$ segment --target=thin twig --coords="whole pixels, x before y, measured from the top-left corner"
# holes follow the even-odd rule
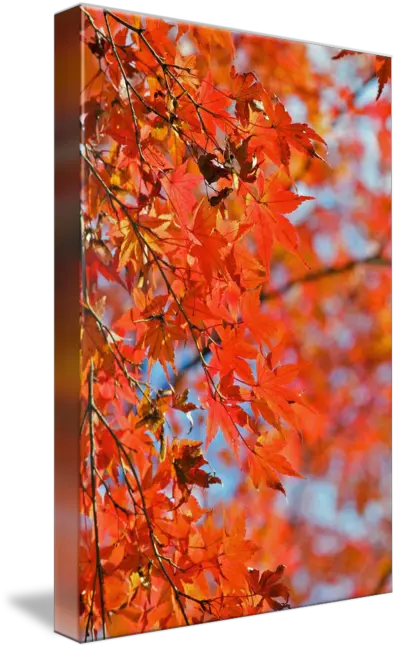
[[[141,500],[143,512],[148,528],[151,543],[153,551],[159,566],[168,582],[173,590],[175,598],[177,602],[186,625],[189,625],[189,621],[185,611],[184,607],[180,598],[181,594],[168,572],[163,562],[163,559],[158,549],[157,542],[154,532],[153,527],[148,511],[142,486],[136,469],[132,460],[122,444],[117,437],[105,418],[99,410],[95,406],[94,410],[102,423],[109,432],[123,455],[134,478]]]
[[[208,367],[198,343],[197,338],[195,334],[194,327],[185,311],[181,301],[179,300],[172,287],[161,265],[161,260],[140,232],[137,225],[133,223],[134,230],[136,235],[139,240],[142,247],[145,245],[149,250],[166,285],[169,294],[170,294],[177,305],[185,320],[190,330],[196,349],[208,382],[212,386],[214,393],[218,395],[222,399],[224,398],[220,393],[208,369]]]
[[[299,278],[289,281],[282,286],[275,290],[260,293],[260,301],[265,302],[279,298],[297,286],[317,281],[351,271],[359,266],[366,265],[372,265],[384,267],[391,267],[391,261],[378,255],[353,260],[338,266],[330,266],[305,275]],[[200,359],[199,355],[195,355],[180,369],[179,374],[181,375],[185,373],[199,365]],[[211,354],[210,346],[206,346],[202,351],[204,359]]]
[[[95,467],[95,471],[97,475],[105,489],[108,496],[112,503],[115,508],[127,515],[131,514],[130,510],[127,509],[118,503],[114,499],[108,486],[108,485],[97,469]]]
[[[136,144],[140,155],[141,163],[145,163],[145,159],[142,151],[140,133],[138,122],[136,114],[132,100],[130,94],[130,89],[136,93],[135,89],[130,82],[126,74],[118,53],[117,48],[113,40],[112,34],[110,29],[106,12],[104,12],[105,23],[107,27],[108,33],[112,48],[120,70],[125,83],[127,95],[130,109],[134,125],[135,131]]]
[[[142,386],[142,382],[130,374],[127,369],[125,364],[126,362],[114,336],[111,330],[101,320],[89,303],[85,303],[85,307],[95,319],[106,342],[110,351],[111,351],[118,366],[121,370],[131,387],[134,386],[141,392],[142,396],[146,398],[149,403],[151,403],[151,398]],[[108,341],[107,334],[114,346],[119,356],[116,355]],[[149,385],[144,382],[144,385],[148,386]]]
[[[351,102],[354,104],[364,93],[371,83],[373,81],[376,79],[376,74],[374,71],[354,92],[351,98]],[[340,111],[336,116],[332,123],[333,127],[337,125],[338,121],[340,121],[342,117],[346,116],[348,113],[348,101],[346,104]]]
[[[88,617],[85,630],[85,637],[84,641],[87,642],[89,634],[89,628],[91,621],[92,623],[92,631],[93,629],[93,612],[94,604],[95,592],[97,576],[97,569],[96,567],[95,571],[93,583],[92,596]]]
[[[391,261],[379,255],[374,255],[349,261],[343,265],[326,267],[293,280],[286,283],[281,287],[276,290],[270,291],[266,293],[262,293],[260,297],[260,301],[266,301],[278,298],[286,293],[296,286],[321,280],[333,276],[351,271],[361,265],[374,265],[386,267],[391,267]]]

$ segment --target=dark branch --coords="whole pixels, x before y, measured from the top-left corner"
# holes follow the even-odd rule
[[[170,576],[166,568],[163,563],[163,558],[157,546],[157,540],[154,533],[153,527],[146,504],[145,497],[138,473],[135,466],[128,453],[101,412],[95,406],[94,411],[101,422],[109,432],[112,438],[115,442],[121,454],[124,458],[134,478],[141,500],[142,509],[148,528],[151,545],[159,567],[173,590],[177,602],[186,625],[190,624],[180,597],[180,592]]]
[[[276,290],[261,294],[260,300],[263,301],[273,300],[285,294],[295,286],[317,281],[322,279],[351,271],[361,265],[373,265],[391,267],[391,261],[382,257],[379,255],[374,255],[366,258],[352,260],[342,265],[328,267],[310,273],[286,283],[281,287]]]
[[[376,78],[376,74],[374,71],[354,92],[350,101],[354,104],[363,95],[365,91]],[[333,122],[332,121],[332,126],[335,126],[341,118],[348,114],[348,102],[337,115]]]
[[[261,294],[260,298],[261,302],[265,302],[279,298],[284,295],[296,286],[313,282],[352,271],[357,267],[363,265],[373,265],[385,267],[391,267],[391,261],[378,255],[374,255],[369,257],[353,260],[339,266],[331,266],[310,273],[286,283],[278,289]],[[200,361],[200,356],[196,355],[179,370],[179,377],[181,378],[183,374],[199,365]],[[204,358],[209,356],[211,352],[209,347],[205,347],[202,351]]]

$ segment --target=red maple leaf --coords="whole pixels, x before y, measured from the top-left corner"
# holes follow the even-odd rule
[[[197,201],[193,191],[201,181],[201,177],[186,171],[188,163],[186,160],[183,164],[178,167],[175,171],[169,172],[162,178],[161,182],[171,204],[183,227],[187,228],[191,220],[193,210]]]
[[[306,263],[298,251],[299,243],[298,235],[294,225],[283,215],[291,213],[304,202],[315,198],[307,196],[301,196],[289,190],[283,186],[277,174],[265,179],[261,172],[256,182],[257,190],[257,196],[248,204],[247,213],[249,220],[254,226],[255,237],[260,256],[269,276],[273,245],[275,239],[290,252],[296,254],[305,265]]]
[[[197,99],[199,104],[202,108],[200,112],[205,128],[209,133],[215,136],[217,127],[221,127],[224,131],[231,130],[231,116],[228,109],[234,100],[226,92],[215,87],[212,77],[212,73],[209,71],[206,77],[201,83],[200,90]]]
[[[238,457],[238,446],[240,437],[240,433],[237,427],[237,416],[243,411],[237,406],[230,406],[221,400],[218,395],[216,400],[210,395],[207,400],[208,410],[208,416],[206,430],[206,449],[215,437],[220,428],[226,441]]]
[[[191,231],[189,236],[193,243],[190,249],[190,254],[197,258],[202,272],[208,283],[211,283],[213,272],[224,271],[224,266],[225,250],[228,244],[226,238],[218,231],[217,227],[218,209],[208,205],[206,200],[202,200],[195,214]]]
[[[251,478],[256,489],[260,489],[262,484],[270,488],[282,492],[285,496],[286,493],[279,476],[284,475],[291,476],[303,479],[304,477],[295,470],[287,459],[281,452],[287,446],[284,440],[275,440],[271,442],[267,439],[267,435],[262,435],[257,441],[252,451],[248,452],[248,460]]]
[[[210,362],[210,369],[219,372],[222,378],[231,372],[235,373],[242,379],[246,381],[253,381],[253,375],[249,360],[254,359],[256,354],[256,350],[254,346],[245,340],[242,331],[225,328],[220,332],[221,342],[220,346],[216,344],[213,350],[213,356]]]
[[[258,82],[255,75],[251,72],[240,74],[236,74],[234,66],[231,71],[232,87],[233,95],[236,101],[236,115],[244,126],[249,122],[249,105],[254,101],[260,100],[263,90],[261,83]]]
[[[289,425],[298,430],[298,421],[293,409],[291,402],[295,401],[297,394],[289,385],[298,375],[299,369],[297,365],[290,364],[276,367],[272,370],[269,368],[267,359],[259,354],[256,361],[257,379],[254,388],[254,393],[257,401],[263,400],[274,413],[286,420]]]
[[[362,53],[357,51],[352,50],[342,49],[337,54],[332,57],[332,60],[337,60],[347,56],[358,55],[359,55]]]
[[[258,289],[253,291],[248,291],[243,293],[240,301],[241,311],[243,321],[250,331],[255,339],[259,343],[264,342],[271,346],[272,341],[280,331],[280,325],[276,320],[260,312],[260,297]]]
[[[262,101],[263,109],[251,123],[250,130],[252,137],[249,144],[250,149],[261,148],[264,152],[277,166],[284,165],[288,173],[291,153],[290,148],[291,147],[311,157],[321,158],[315,148],[314,142],[326,145],[324,139],[305,123],[293,123],[291,117],[283,105],[276,97],[271,98],[265,90],[262,95]]]
[[[375,65],[376,73],[378,80],[378,88],[377,99],[379,99],[387,82],[391,79],[391,58],[386,56],[376,55],[375,60]]]

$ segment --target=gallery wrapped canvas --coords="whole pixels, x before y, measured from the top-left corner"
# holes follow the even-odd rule
[[[56,233],[56,495],[55,630],[82,642],[240,617],[391,591],[391,136],[390,57],[83,5],[56,15]]]

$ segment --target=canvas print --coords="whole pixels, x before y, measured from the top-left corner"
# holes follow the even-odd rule
[[[81,65],[80,112],[80,239],[80,481],[78,546],[79,640],[91,641],[391,592],[391,61],[390,57],[83,5],[79,9]]]

